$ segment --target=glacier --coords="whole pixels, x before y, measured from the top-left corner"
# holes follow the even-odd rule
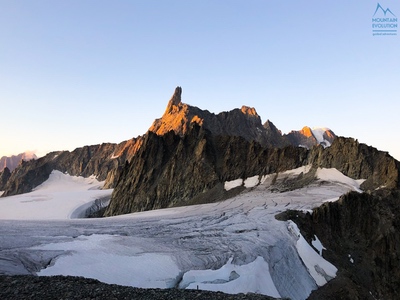
[[[288,180],[311,170],[310,165],[298,169],[262,177],[254,177],[232,181],[225,184],[227,190],[243,185],[247,188],[235,197],[221,202],[191,206],[170,208],[97,219],[76,218],[96,199],[111,195],[112,190],[101,190],[102,184],[94,178],[80,178],[54,171],[47,181],[29,194],[0,198],[0,274],[32,274],[40,276],[63,275],[73,275],[94,278],[104,282],[137,287],[205,289],[230,293],[242,293],[253,292],[276,297],[287,297],[293,299],[306,299],[311,292],[335,276],[336,268],[320,256],[321,246],[313,248],[304,240],[293,221],[277,221],[274,216],[289,209],[307,211],[327,201],[332,201],[348,191],[359,190],[360,181],[354,181],[335,169],[318,169],[316,175],[319,179],[308,185],[294,190],[275,191],[272,182]]]

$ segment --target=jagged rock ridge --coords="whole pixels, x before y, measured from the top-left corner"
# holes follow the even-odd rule
[[[283,138],[278,129],[268,120],[262,127],[260,118],[253,108],[244,108],[216,115],[182,103],[181,98],[182,90],[178,87],[172,97],[162,118],[155,121],[149,131],[138,153],[122,171],[112,197],[110,205],[106,212],[107,216],[194,203],[206,198],[210,201],[220,200],[225,196],[222,188],[224,181],[257,175],[261,176],[310,164],[314,167],[336,168],[344,174],[355,179],[366,179],[362,186],[365,189],[375,189],[380,187],[397,188],[399,184],[399,163],[386,153],[360,143],[352,138],[336,138],[332,131],[326,130],[316,132],[306,126],[301,133],[291,132],[296,145],[300,140],[294,138],[302,135],[306,139],[300,141],[308,146],[314,146],[311,150],[301,147],[288,146],[277,149],[276,144],[285,145],[285,141],[274,138]],[[321,141],[332,143],[331,147],[323,148],[329,144],[320,145]],[[242,123],[249,126],[236,126]]]
[[[130,160],[142,143],[142,137],[137,138],[126,141],[119,144],[106,143],[99,145],[95,145],[78,148],[71,152],[67,151],[62,151],[50,152],[45,156],[36,160],[24,161],[12,172],[7,181],[3,183],[4,196],[7,196],[29,192],[49,178],[49,176],[54,169],[75,176],[79,176],[88,177],[94,174],[99,181],[106,180],[105,187],[114,187],[120,171],[120,166],[124,166],[125,162]]]
[[[196,107],[181,102],[182,89],[178,86],[168,104],[163,116],[159,119],[155,120],[149,130],[159,135],[163,135],[172,130],[178,135],[183,136],[187,133],[191,125],[195,123],[205,128],[215,135],[219,135],[240,136],[249,141],[258,141],[262,146],[279,147],[289,145],[289,142],[285,140],[275,126],[270,122],[263,126],[260,117],[254,108],[244,106],[240,109],[235,109],[228,112],[222,112],[217,115],[206,110],[202,110]]]
[[[0,186],[5,191],[4,196],[13,195],[28,192],[45,181],[49,176],[52,170],[57,170],[77,176],[85,176],[95,175],[100,180],[106,180],[104,188],[113,188],[117,182],[121,171],[127,160],[129,162],[142,145],[145,136],[141,136],[118,144],[107,144],[87,146],[78,148],[71,152],[67,151],[52,152],[37,161],[24,162],[9,176],[3,176],[7,181]],[[194,123],[208,130],[212,135],[241,137],[250,142],[255,141],[266,147],[285,147],[293,143],[277,129],[273,123],[268,120],[263,126],[261,123],[261,119],[254,108],[244,106],[240,109],[220,113],[216,115],[205,110],[182,103],[182,89],[177,87],[168,105],[162,118],[155,120],[149,131],[161,136],[172,130],[179,136],[184,137]],[[318,144],[318,140],[314,139],[308,145]],[[294,145],[298,147],[298,141],[294,140]]]
[[[361,187],[372,190],[383,186],[394,189],[399,187],[399,177],[400,163],[387,154],[348,138],[336,138],[331,147],[325,149],[321,146],[316,146],[310,150],[300,147],[271,148],[265,147],[255,141],[250,142],[241,137],[224,135],[220,136],[214,135],[203,127],[193,124],[185,136],[181,137],[172,131],[160,136],[149,132],[138,153],[123,170],[118,183],[113,193],[110,205],[106,212],[107,216],[181,205],[193,204],[196,200],[207,198],[209,202],[224,198],[223,182],[230,180],[279,172],[310,164],[314,167],[336,168],[346,175],[355,179],[367,179]]]
[[[264,147],[254,141],[249,142],[241,136],[214,135],[208,130],[196,124],[192,124],[184,136],[177,135],[174,131],[170,131],[163,135],[158,135],[151,132],[147,134],[142,146],[129,164],[126,165],[122,172],[118,183],[114,190],[111,202],[105,214],[107,216],[168,207],[221,200],[224,196],[223,181],[282,171],[305,164],[307,150],[299,147],[273,148]]]
[[[367,179],[361,186],[365,190],[374,190],[380,188],[396,189],[400,187],[399,177],[400,163],[386,152],[380,151],[373,147],[363,144],[352,138],[337,137],[330,147],[325,149],[321,147],[315,147],[311,150],[310,163],[327,168],[336,168],[344,174],[354,179]]]

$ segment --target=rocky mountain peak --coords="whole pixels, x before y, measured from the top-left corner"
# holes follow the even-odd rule
[[[170,113],[178,107],[181,103],[182,88],[179,86],[177,87],[176,87],[175,91],[168,103],[167,108],[164,114],[166,114]]]
[[[242,106],[241,109],[236,108],[230,111],[225,111],[218,114],[211,113],[207,110],[203,110],[197,107],[183,103],[181,98],[182,92],[182,87],[177,87],[172,97],[169,101],[165,112],[161,118],[154,121],[149,131],[159,135],[163,135],[171,131],[182,137],[187,133],[192,125],[196,124],[216,135],[225,135],[240,136],[249,141],[256,141],[265,146],[280,147],[290,144],[282,139],[281,134],[272,123],[272,128],[274,132],[270,132],[270,126],[266,127],[262,125],[260,116],[257,113],[255,108],[247,106]]]
[[[333,131],[327,128],[315,128],[311,129],[309,126],[305,126],[300,130],[296,131],[292,131],[284,136],[292,145],[299,146],[307,148],[311,148],[316,145],[322,145],[323,147],[327,147],[331,145],[336,136]]]
[[[299,132],[299,133],[308,138],[312,137],[314,136],[311,128],[307,126],[304,126]]]
[[[256,111],[255,108],[246,106],[243,105],[241,109],[241,112],[246,115],[258,117],[256,118],[259,118],[259,116]]]

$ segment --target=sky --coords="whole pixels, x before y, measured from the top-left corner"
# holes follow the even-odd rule
[[[182,102],[216,113],[246,106],[255,107],[263,122],[270,120],[284,133],[300,129],[304,126],[331,128],[337,135],[356,138],[361,142],[388,152],[400,160],[400,143],[397,136],[400,125],[400,35],[372,35],[373,18],[384,18],[384,12],[380,9],[375,13],[378,1],[304,1],[235,0],[163,1],[144,0],[108,1],[91,0],[45,1],[0,0],[0,156],[20,153],[26,150],[34,150],[40,156],[54,150],[72,150],[78,147],[106,142],[118,143],[145,133],[155,119],[161,117],[176,86],[182,86]],[[386,18],[400,18],[400,1],[386,0],[378,2],[386,12]]]

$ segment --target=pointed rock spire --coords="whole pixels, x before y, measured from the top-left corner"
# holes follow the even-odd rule
[[[176,87],[175,91],[169,102],[169,106],[172,105],[179,105],[180,102],[181,104],[181,99],[182,89],[179,85],[178,87]]]

